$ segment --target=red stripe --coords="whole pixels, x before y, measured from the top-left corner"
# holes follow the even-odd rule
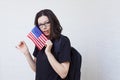
[[[33,36],[31,32],[28,36],[34,43],[40,50],[41,48],[38,42],[34,37],[34,34]]]
[[[45,44],[47,40],[47,39],[43,34],[38,38],[43,45],[45,45]]]
[[[40,50],[44,47],[44,45],[40,43],[42,42],[38,41],[40,40],[36,38],[34,34],[30,32],[28,35],[28,36],[34,43]]]
[[[39,38],[43,43],[44,45],[46,42],[47,41],[43,38],[42,34]]]
[[[40,50],[44,47],[47,40],[49,40],[44,36],[46,35],[41,34],[37,39],[36,35],[35,35],[31,32],[27,35],[29,39],[30,38],[33,42]]]
[[[36,41],[37,39],[37,44],[39,44],[39,46],[41,49],[45,46],[43,45],[42,45],[38,38],[35,37]],[[33,33],[33,35],[34,35],[34,34]]]
[[[38,38],[43,45],[45,45],[45,42],[40,38]]]
[[[35,38],[35,42],[36,40],[38,45],[39,43],[39,47],[42,49],[44,46],[45,45],[41,45],[41,44],[34,34],[32,32],[31,35],[32,33],[34,40]]]
[[[43,37],[45,41],[49,40],[42,34],[41,34]]]

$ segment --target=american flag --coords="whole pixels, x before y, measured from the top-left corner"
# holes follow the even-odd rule
[[[43,33],[39,30],[37,26],[35,26],[32,30],[27,36],[29,38],[33,41],[33,42],[38,48],[40,50],[45,46],[45,42],[48,40]]]

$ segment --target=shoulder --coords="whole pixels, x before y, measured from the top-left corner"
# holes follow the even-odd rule
[[[67,36],[63,35],[61,35],[59,42],[59,45],[60,43],[61,47],[65,47],[66,45],[66,47],[71,46],[70,40]]]
[[[66,45],[70,45],[70,41],[68,37],[64,35],[60,35],[59,39],[54,40],[53,42],[55,47],[60,48],[58,47],[62,47]]]
[[[67,36],[63,35],[62,35],[61,34],[60,39],[62,42],[67,42],[65,41],[69,42],[68,41],[70,42],[70,40]]]

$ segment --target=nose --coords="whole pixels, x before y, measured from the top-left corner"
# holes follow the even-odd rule
[[[43,28],[46,28],[46,25],[43,25]]]

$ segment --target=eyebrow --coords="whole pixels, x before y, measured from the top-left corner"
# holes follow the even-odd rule
[[[43,23],[37,23],[40,24],[44,24],[48,22],[50,22],[48,21],[50,20],[46,21]]]

